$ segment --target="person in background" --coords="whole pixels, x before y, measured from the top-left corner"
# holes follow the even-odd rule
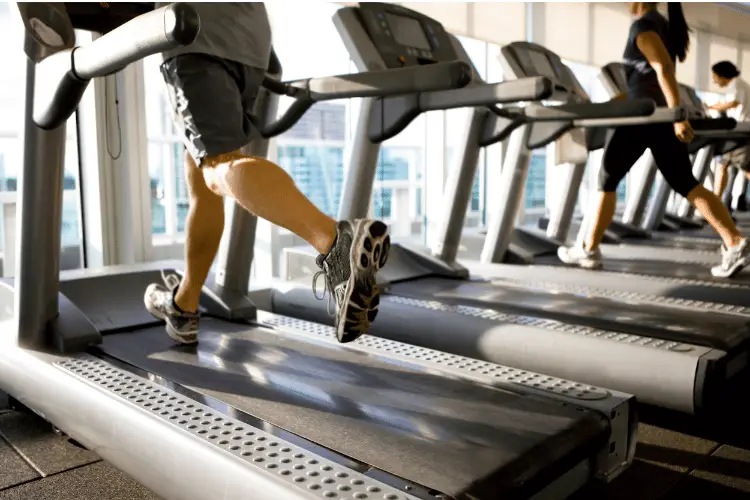
[[[224,226],[224,197],[232,197],[249,212],[287,229],[304,239],[319,251],[317,263],[321,270],[313,280],[324,274],[329,298],[335,300],[336,332],[339,342],[350,342],[364,334],[377,313],[379,295],[374,275],[385,264],[390,244],[387,226],[382,221],[370,220],[336,221],[324,214],[299,191],[291,177],[279,166],[263,158],[247,156],[240,150],[259,134],[254,125],[253,108],[268,67],[272,48],[271,25],[263,3],[220,2],[216,3],[190,3],[201,18],[200,34],[191,45],[164,52],[161,69],[173,109],[174,119],[187,151],[184,165],[189,194],[189,208],[185,228],[186,267],[183,279],[173,274],[163,276],[164,284],[151,284],[145,292],[145,306],[152,315],[165,321],[168,335],[177,342],[191,344],[198,342],[199,304],[202,288],[218,250]]]
[[[586,239],[579,245],[558,248],[558,257],[565,263],[591,269],[602,268],[602,260],[599,245],[615,213],[617,186],[646,149],[650,149],[659,170],[672,189],[690,201],[722,238],[722,263],[711,269],[712,275],[718,277],[732,277],[750,262],[750,247],[733,221],[726,207],[716,195],[699,184],[694,176],[686,143],[693,139],[693,130],[688,120],[674,124],[662,123],[620,127],[614,130],[605,147],[600,174],[600,195],[597,208],[597,216]],[[629,9],[634,18],[626,43],[624,59],[628,84],[628,99],[652,98],[658,106],[680,107],[679,90],[675,74],[676,60],[684,61],[689,47],[689,31],[680,2],[667,3],[668,19],[657,10],[657,3],[643,2],[629,2]]]
[[[722,89],[729,88],[733,90],[727,94],[725,99],[708,107],[708,109],[735,118],[738,122],[748,120],[750,113],[748,109],[748,99],[750,99],[750,85],[742,78],[739,69],[731,62],[726,60],[715,63],[712,67],[712,78],[715,84]],[[714,193],[721,197],[727,187],[727,174],[728,168],[733,167],[741,170],[744,174],[748,175],[746,171],[750,158],[748,154],[750,146],[745,145],[722,156],[715,168]]]

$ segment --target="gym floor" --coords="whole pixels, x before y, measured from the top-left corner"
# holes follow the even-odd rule
[[[693,499],[750,500],[750,443],[744,399],[750,392],[750,373],[733,391],[736,396],[720,411],[721,417],[712,422],[700,423],[680,415],[672,415],[647,408],[642,410],[636,461],[630,469],[609,485],[593,485],[577,493],[571,500],[682,500]],[[160,498],[99,458],[95,453],[83,449],[52,432],[50,425],[35,416],[8,409],[6,397],[0,393],[0,500],[156,500]]]

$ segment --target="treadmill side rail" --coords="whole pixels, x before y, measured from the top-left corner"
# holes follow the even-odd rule
[[[202,500],[215,497],[217,490],[226,498],[262,498],[287,499],[323,497],[325,490],[334,490],[345,481],[355,491],[367,492],[369,488],[375,487],[398,500],[417,500],[417,498],[269,434],[265,439],[277,443],[279,449],[290,449],[288,453],[246,453],[250,448],[237,445],[231,437],[250,435],[246,424],[223,415],[219,417],[233,435],[218,440],[209,429],[216,421],[204,424],[212,410],[196,401],[88,355],[66,358],[35,353],[14,347],[9,335],[4,335],[0,358],[0,379],[3,389],[88,448],[165,499]],[[317,490],[309,489],[314,480],[295,482],[297,475],[287,472],[297,463],[308,463],[312,459],[331,473],[319,477],[333,477],[333,484],[319,484]],[[265,434],[262,430],[252,429],[255,438]],[[287,457],[293,460],[288,465],[280,461]]]

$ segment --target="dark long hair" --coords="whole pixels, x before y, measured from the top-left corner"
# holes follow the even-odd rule
[[[682,7],[681,2],[667,2],[669,24],[668,37],[668,43],[671,50],[680,62],[684,61],[686,57],[690,42],[689,34],[691,30],[687,24]]]

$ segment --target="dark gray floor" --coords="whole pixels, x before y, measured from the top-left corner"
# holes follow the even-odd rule
[[[592,485],[573,496],[571,500],[686,500],[693,499],[750,500],[750,434],[741,411],[728,411],[720,424],[697,425],[690,419],[645,411],[641,419],[650,422],[639,425],[639,443],[637,449],[637,459],[632,467],[608,486]],[[81,449],[53,433],[48,425],[35,416],[7,410],[4,397],[0,393],[0,500],[120,500],[160,500],[155,495],[90,452]],[[750,393],[750,383],[745,391],[739,390],[738,406],[742,405],[745,394]]]

